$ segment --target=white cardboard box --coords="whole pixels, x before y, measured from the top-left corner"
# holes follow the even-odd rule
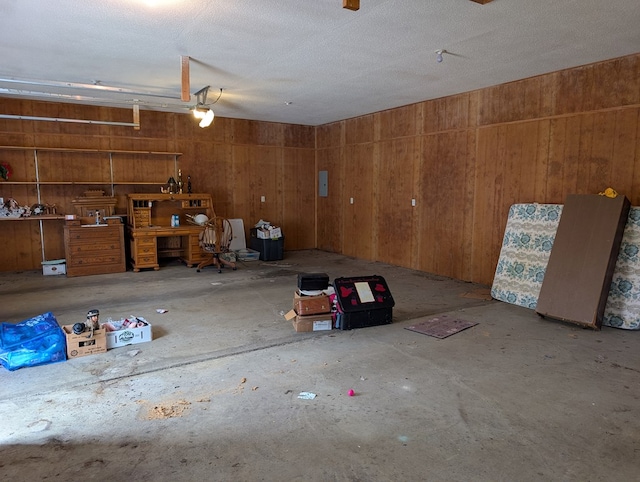
[[[271,227],[269,228],[260,228],[256,230],[257,238],[262,239],[277,239],[282,237],[282,231],[280,227]]]
[[[107,345],[107,349],[110,349],[123,346],[152,341],[152,328],[150,324],[145,326],[137,328],[126,328],[116,331],[106,331]]]
[[[66,275],[66,264],[65,260],[57,260],[55,261],[48,261],[42,262],[43,275],[47,276],[54,275]]]

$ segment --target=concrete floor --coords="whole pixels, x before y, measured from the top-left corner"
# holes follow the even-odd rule
[[[483,298],[489,288],[400,268],[316,251],[289,252],[281,262],[241,262],[238,271],[194,270],[171,261],[160,270],[76,278],[45,277],[36,272],[0,274],[0,320],[16,322],[50,310],[62,325],[84,320],[87,309],[99,308],[101,320],[138,314],[153,323],[154,340],[56,364],[10,371],[0,368],[0,480],[15,481],[259,481],[640,481],[639,333],[605,327],[599,332],[540,318],[530,310]],[[290,309],[298,273],[323,271],[334,277],[377,274],[385,277],[396,301],[394,324],[349,331],[297,333],[281,315]],[[444,313],[480,324],[443,340],[406,330],[413,319]],[[297,399],[302,390],[317,394],[314,400]]]

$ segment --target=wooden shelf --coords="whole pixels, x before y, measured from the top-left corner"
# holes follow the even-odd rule
[[[125,150],[91,149],[67,148],[24,146],[12,146],[0,145],[0,150],[27,151],[34,151],[34,157],[36,160],[36,170],[38,170],[37,151],[46,152],[56,152],[105,154],[109,154],[109,163],[112,164],[111,155],[115,154],[132,155],[169,156],[174,157],[174,163],[177,162],[177,158],[183,155],[179,152],[142,151],[140,150]],[[94,181],[62,181],[40,180],[16,181],[5,181],[0,184],[13,185],[33,185],[37,186],[52,185],[106,185],[112,187],[116,185],[151,185],[162,186],[167,183],[163,181],[153,182],[119,181],[113,177],[113,167],[111,164],[112,178],[106,180]]]
[[[26,217],[0,217],[0,221],[26,221],[47,220],[64,220],[66,216],[62,215],[34,215]]]
[[[101,181],[39,181],[41,182],[33,181],[3,181],[0,186],[4,184],[9,185],[77,185],[109,185],[107,186],[116,185],[150,185],[165,186],[167,182],[135,182],[131,181],[121,182]]]
[[[168,177],[178,178],[178,162],[182,152],[163,152],[151,150],[24,146],[0,145],[3,160],[11,163],[15,162],[19,165],[14,167],[14,176],[10,181],[0,182],[0,193],[5,199],[9,197],[26,197],[26,204],[41,203],[43,199],[59,207],[59,211],[70,212],[68,204],[74,191],[102,190],[112,199],[125,196],[137,186],[144,186],[147,191],[161,191],[158,187],[166,186]],[[38,229],[39,243],[34,238],[26,249],[32,251],[25,256],[35,261],[35,249],[40,248],[42,260],[47,259],[45,244],[50,244],[55,250],[60,244],[61,238],[57,228],[58,223],[41,223],[32,224]],[[55,221],[64,220],[64,215],[40,215],[20,218],[0,217],[0,221]],[[5,224],[7,230],[23,229],[16,225],[12,227]],[[142,182],[135,180],[139,175],[145,178]],[[193,259],[195,255],[189,254],[188,259]],[[157,256],[154,248],[153,257]],[[28,231],[36,231],[30,227]]]

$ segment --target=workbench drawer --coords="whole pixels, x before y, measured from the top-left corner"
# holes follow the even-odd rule
[[[136,246],[141,247],[152,247],[150,248],[156,249],[157,244],[156,239],[155,237],[141,237],[139,238],[134,238],[134,242]]]
[[[112,240],[120,242],[120,231],[117,226],[113,227],[109,226],[103,227],[88,227],[68,228],[68,243],[90,243],[96,240]]]
[[[67,260],[67,268],[72,267],[89,266],[94,265],[100,268],[104,268],[107,265],[117,264],[121,263],[122,259],[120,253],[101,254],[97,253],[93,255],[86,255],[81,258],[72,258],[70,262]]]
[[[116,240],[110,241],[100,240],[102,241],[89,244],[84,243],[80,244],[69,243],[67,247],[67,252],[72,255],[77,254],[84,254],[84,255],[96,252],[109,251],[117,251],[118,254],[120,254],[120,240]]]

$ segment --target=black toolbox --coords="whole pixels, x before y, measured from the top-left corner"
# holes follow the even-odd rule
[[[343,278],[336,278],[333,283],[338,302],[336,318],[336,329],[347,330],[392,323],[392,310],[395,304],[393,297],[385,280],[381,275],[366,276]]]
[[[324,273],[298,273],[298,290],[308,291],[327,290],[329,283],[329,278],[328,274]]]

